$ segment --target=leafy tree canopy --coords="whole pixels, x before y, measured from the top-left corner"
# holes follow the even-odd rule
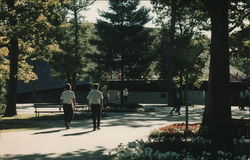
[[[57,45],[53,43],[53,39],[49,38],[48,34],[53,34],[48,31],[56,25],[60,25],[61,16],[57,13],[64,11],[60,11],[59,6],[63,4],[63,2],[59,0],[38,1],[24,0],[20,0],[14,1],[10,0],[5,0],[1,2],[0,17],[0,38],[2,41],[2,45],[0,45],[2,53],[9,54],[9,50],[8,50],[10,38],[14,37],[18,39],[19,55],[18,78],[27,82],[30,80],[34,80],[38,77],[32,71],[33,67],[27,62],[30,60],[34,60],[38,58],[48,59],[51,51],[59,49]],[[5,63],[8,67],[8,56],[6,56]],[[7,71],[4,71],[6,79],[8,77],[8,68]],[[16,25],[10,24],[11,18],[15,23]],[[13,6],[11,11],[9,6]]]

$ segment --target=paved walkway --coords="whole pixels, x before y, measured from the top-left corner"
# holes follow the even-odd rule
[[[168,114],[171,108],[154,106],[157,110],[157,112],[147,113],[142,114],[138,113],[110,113],[108,117],[103,117],[100,130],[92,132],[92,122],[90,119],[76,120],[72,121],[71,129],[68,130],[64,129],[63,121],[59,120],[49,121],[53,128],[38,130],[32,130],[12,132],[0,132],[0,159],[3,160],[75,160],[103,160],[108,159],[107,155],[114,152],[114,149],[121,143],[126,144],[137,139],[146,139],[150,132],[151,131],[165,125],[167,125],[178,122],[185,122],[184,109],[182,109],[182,115],[170,117]],[[202,106],[196,106],[194,107],[190,107],[190,116],[189,118],[190,122],[199,122],[201,119],[204,107]],[[249,117],[249,112],[241,112],[236,106],[233,110],[233,116],[238,118],[245,117]],[[17,111],[22,114],[33,113],[31,106],[21,107]]]

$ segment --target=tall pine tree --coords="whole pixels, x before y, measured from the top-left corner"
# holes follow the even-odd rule
[[[145,29],[144,26],[149,20],[150,22],[149,9],[143,7],[139,7],[139,0],[109,0],[109,12],[100,11],[101,19],[98,20],[96,26],[97,30],[100,40],[98,43],[100,53],[98,57],[99,60],[95,59],[99,66],[107,72],[111,72],[113,71],[120,72],[121,76],[121,81],[132,79],[140,79],[146,75],[152,58],[149,51],[150,41],[149,29]]]

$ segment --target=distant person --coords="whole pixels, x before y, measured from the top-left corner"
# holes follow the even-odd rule
[[[245,105],[246,107],[250,107],[250,90],[249,92],[250,88],[249,88],[245,90]]]
[[[100,129],[100,124],[101,114],[103,107],[103,100],[104,98],[102,92],[97,89],[99,89],[99,85],[98,83],[94,83],[92,86],[92,90],[88,93],[87,100],[88,100],[88,104],[91,108],[93,123],[93,131],[97,130],[95,129]]]
[[[181,99],[179,91],[178,90],[175,92],[174,101],[174,106],[170,112],[170,115],[173,115],[173,111],[177,112],[179,116],[180,114],[181,116],[180,109],[181,103]]]
[[[60,99],[60,105],[59,109],[60,111],[63,105],[64,117],[64,118],[66,129],[69,129],[70,127],[69,125],[73,118],[73,110],[75,109],[76,105],[76,101],[74,92],[72,91],[71,90],[72,87],[71,86],[68,82],[65,87],[65,91],[62,92]]]
[[[104,99],[104,103],[106,106],[109,102],[109,90],[105,90],[103,93]]]
[[[124,104],[127,104],[128,102],[128,95],[129,93],[127,88],[126,87],[123,91],[123,96]]]
[[[244,110],[245,104],[245,91],[243,90],[241,90],[240,93],[239,107],[240,110]]]
[[[237,71],[236,76],[236,81],[240,80],[239,79],[239,73]]]

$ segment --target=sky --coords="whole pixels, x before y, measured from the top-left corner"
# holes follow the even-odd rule
[[[100,18],[98,14],[98,9],[104,11],[102,10],[107,11],[108,11],[108,1],[104,0],[97,0],[94,4],[88,7],[89,9],[86,11],[82,11],[81,13],[85,16],[85,20],[91,22],[95,23],[97,18]],[[151,5],[149,0],[143,0],[145,1],[140,1],[140,6],[144,6],[150,8],[153,6]],[[153,20],[150,21],[150,22],[145,25],[145,27],[154,27],[155,25],[153,24]],[[151,11],[149,15],[153,17],[154,15]]]
[[[89,6],[87,11],[83,11],[80,13],[85,16],[85,20],[91,22],[95,23],[97,18],[101,18],[100,17],[98,14],[98,9],[103,11],[108,11],[108,6],[109,8],[108,1],[106,0],[97,0],[93,5]],[[156,13],[155,15],[151,10],[150,15],[152,18],[153,16],[153,19],[145,25],[145,27],[154,28],[155,26],[154,22],[154,17],[156,17]],[[140,2],[140,6],[144,6],[148,8],[152,8],[152,6],[149,0],[141,0]],[[204,34],[208,37],[210,38],[211,37],[211,33],[208,31],[204,31]]]

